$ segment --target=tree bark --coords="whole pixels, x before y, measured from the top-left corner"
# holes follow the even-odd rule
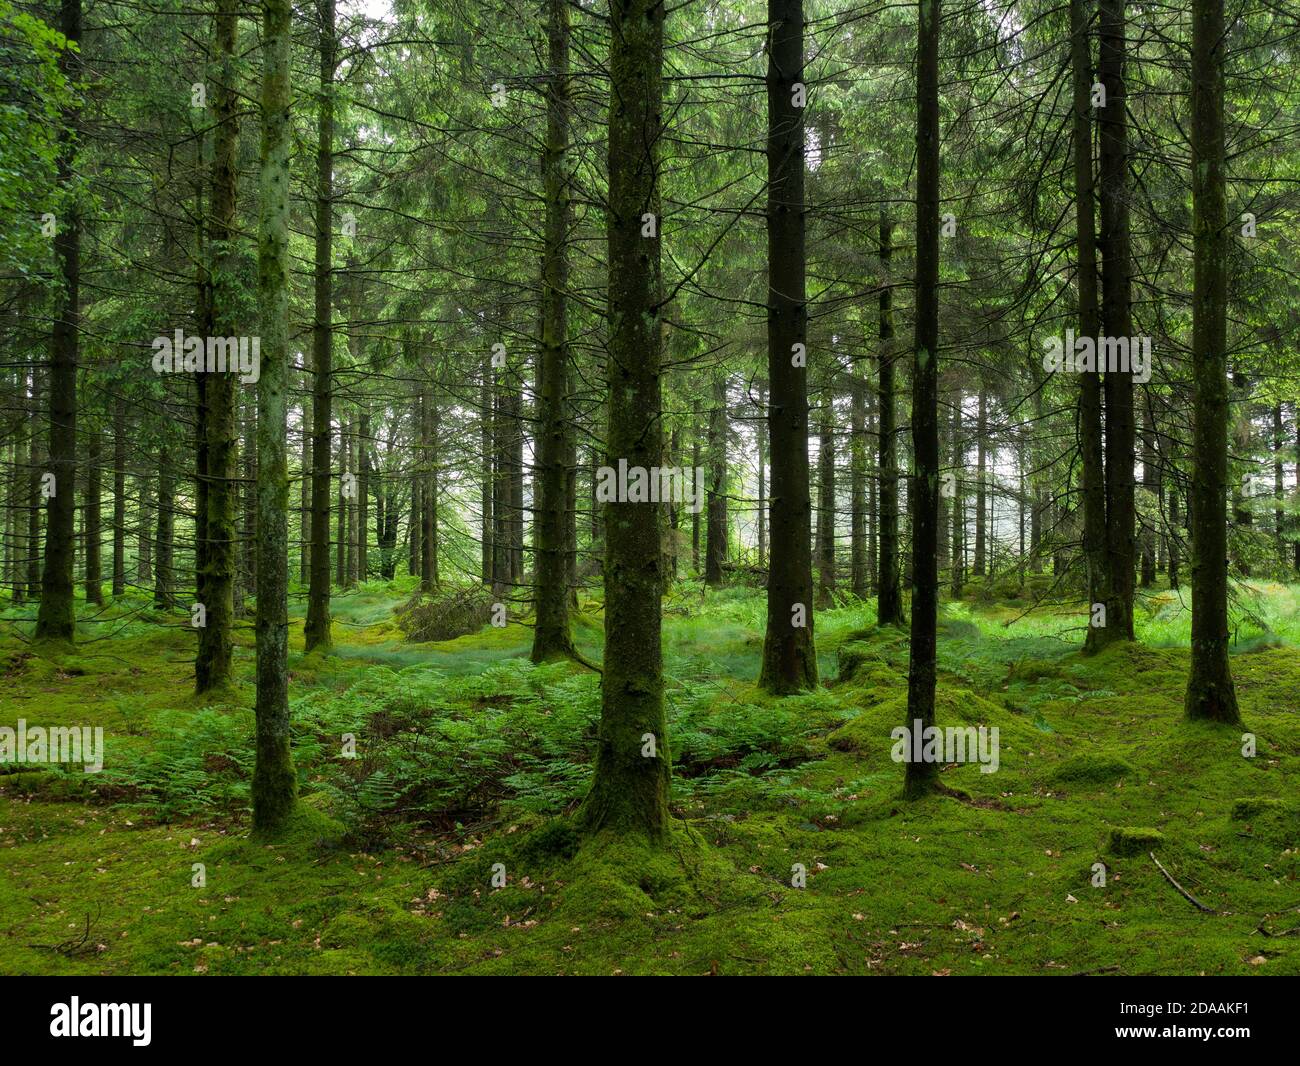
[[[661,402],[661,322],[660,227],[642,237],[645,213],[659,216],[658,159],[662,125],[663,4],[658,0],[611,0],[610,86],[608,164],[608,463],[616,466],[619,459],[648,470],[662,455]],[[608,830],[662,839],[669,833],[670,758],[664,702],[661,638],[662,557],[660,543],[661,505],[653,502],[616,501],[605,504],[605,645],[601,712],[594,779],[580,816],[587,831]]]
[[[939,486],[938,419],[939,265],[939,68],[940,0],[920,0],[917,71],[916,192],[916,299],[912,403],[913,477],[908,497],[913,531],[912,557],[913,579],[906,728],[923,730],[933,726],[935,711],[938,585],[936,557]],[[939,766],[935,761],[908,761],[905,765],[904,795],[913,797],[931,790],[937,782]]]
[[[333,307],[332,237],[334,104],[334,84],[337,62],[337,40],[335,30],[335,0],[316,0],[320,26],[319,51],[319,88],[316,169],[314,293],[311,364],[313,369],[310,556],[308,603],[304,634],[306,651],[329,648],[332,642],[330,606],[330,532],[332,417],[332,329]]]
[[[569,86],[569,17],[567,0],[547,0],[548,73],[546,90],[547,132],[542,164],[545,209],[544,244],[541,268],[542,302],[538,397],[537,512],[535,522],[536,585],[535,620],[531,658],[534,663],[574,654],[569,618],[568,562],[568,519],[572,508],[570,471],[569,380],[567,320],[569,191],[567,173]]]
[[[802,0],[768,0],[768,116],[767,168],[768,303],[767,312],[769,401],[768,418],[771,455],[770,496],[770,551],[766,630],[759,686],[769,692],[787,694],[815,687],[818,679],[814,634],[808,446],[806,265],[805,220],[804,108],[796,107],[795,88],[804,89],[804,17]]]
[[[203,525],[205,539],[201,578],[201,600],[205,608],[205,626],[199,629],[196,663],[196,691],[201,694],[229,683],[232,665],[236,527],[235,481],[238,470],[238,443],[234,373],[204,375],[205,420],[204,473],[206,484]],[[220,75],[214,102],[216,124],[213,148],[211,218],[208,224],[208,244],[213,260],[210,278],[210,325],[214,336],[238,335],[237,284],[238,259],[232,248],[236,218],[239,95],[236,70],[238,0],[221,0],[215,18],[215,46]]]
[[[890,268],[892,257],[892,221],[883,210],[880,215],[878,246],[881,269],[881,291],[879,297],[878,401],[879,405],[879,549],[877,607],[877,622],[881,625],[901,625],[905,623],[899,565],[899,491],[898,434],[896,410],[894,322]]]
[[[1125,76],[1126,52],[1126,23],[1125,0],[1100,0],[1099,73],[1105,92],[1105,108],[1098,108],[1102,287],[1101,326],[1107,338],[1128,340],[1132,335],[1131,280],[1132,273],[1128,181],[1128,143]],[[1104,374],[1106,445],[1107,546],[1109,565],[1105,623],[1109,640],[1132,640],[1135,555],[1135,434],[1132,372],[1116,369]]]
[[[1194,267],[1192,361],[1193,391],[1193,474],[1191,482],[1191,506],[1193,523],[1191,668],[1185,700],[1187,717],[1234,724],[1241,721],[1229,662],[1227,538],[1227,445],[1230,408],[1227,372],[1227,275],[1229,251],[1225,174],[1223,50],[1225,46],[1223,0],[1194,0],[1192,9],[1191,126]]]
[[[37,641],[72,642],[76,630],[73,582],[77,428],[77,368],[79,349],[80,211],[73,188],[78,118],[75,106],[64,114],[64,127],[60,134],[56,181],[67,194],[66,206],[56,222],[54,249],[62,286],[52,330],[48,400],[49,442],[46,452],[47,472],[53,475],[52,494],[47,497],[44,563],[41,579],[41,597],[34,634]],[[60,30],[69,41],[80,43],[82,35],[82,0],[61,0]],[[71,82],[80,79],[82,53],[68,49],[60,53],[59,68]]]
[[[288,483],[286,440],[286,405],[288,381],[289,238],[291,110],[290,55],[290,0],[263,0],[263,75],[261,95],[260,210],[258,237],[258,291],[262,334],[260,379],[257,384],[256,675],[256,760],[252,783],[254,832],[272,834],[284,825],[296,803],[297,783],[291,754],[288,698],[287,537]]]

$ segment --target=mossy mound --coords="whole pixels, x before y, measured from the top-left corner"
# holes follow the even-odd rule
[[[1163,833],[1157,829],[1146,827],[1111,827],[1108,840],[1108,849],[1111,854],[1126,857],[1140,855],[1161,846],[1165,840]]]
[[[492,621],[494,599],[491,590],[479,585],[427,595],[418,594],[397,610],[395,621],[408,642],[419,643],[450,640],[475,632]]]
[[[1047,780],[1054,784],[1089,785],[1102,785],[1135,774],[1134,768],[1123,760],[1107,755],[1087,753],[1070,757],[1057,764],[1047,775]]]
[[[909,722],[905,679],[900,679],[903,691],[868,707],[830,734],[827,742],[836,750],[860,753],[889,752],[893,745],[890,731]],[[937,726],[964,724],[994,726],[1015,725],[1014,716],[1005,708],[967,689],[940,686],[936,689],[935,716]],[[891,686],[893,692],[898,693],[898,681]]]
[[[1249,821],[1264,813],[1282,812],[1286,807],[1280,799],[1264,797],[1251,797],[1238,799],[1233,803],[1230,816],[1234,821]]]

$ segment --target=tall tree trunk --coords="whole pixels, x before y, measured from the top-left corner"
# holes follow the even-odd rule
[[[986,576],[988,569],[986,565],[986,541],[988,496],[986,487],[988,430],[987,411],[987,391],[981,381],[978,396],[976,436],[977,464],[973,576],[979,578]]]
[[[306,652],[332,644],[330,605],[330,531],[332,416],[332,328],[333,306],[332,238],[334,103],[334,84],[337,62],[337,41],[335,29],[335,0],[316,0],[320,26],[319,53],[319,92],[316,165],[314,300],[311,364],[313,369],[310,558],[308,601],[304,635]]]
[[[432,385],[426,385],[421,398],[421,454],[422,506],[420,543],[421,549],[421,563],[420,570],[422,591],[431,593],[439,582],[437,551],[437,508],[438,494],[436,443],[438,419],[436,394]]]
[[[41,581],[41,518],[42,514],[41,477],[44,465],[40,436],[37,428],[42,401],[41,392],[41,374],[38,367],[33,366],[31,373],[31,393],[29,409],[32,427],[29,439],[29,460],[27,493],[26,584],[29,597],[39,597]]]
[[[138,503],[136,532],[137,536],[137,583],[144,588],[153,581],[153,500],[151,478],[147,472],[135,476]]]
[[[115,599],[124,595],[126,583],[125,546],[126,520],[126,400],[120,398],[115,402],[113,432],[113,465],[114,475],[113,498],[113,535],[112,594]]]
[[[1168,542],[1168,566],[1169,584],[1171,590],[1178,590],[1180,586],[1180,554],[1179,497],[1177,485],[1171,482],[1168,495],[1168,507],[1170,531]]]
[[[1142,447],[1142,466],[1141,470],[1142,498],[1154,514],[1159,514],[1158,469],[1156,461],[1154,412],[1149,393],[1144,390],[1145,399],[1141,437]],[[1142,525],[1140,560],[1140,587],[1149,588],[1154,584],[1156,573],[1156,532],[1154,527],[1143,518]]]
[[[1192,0],[1191,155],[1194,266],[1192,364],[1193,388],[1193,474],[1191,482],[1191,507],[1193,523],[1191,668],[1185,700],[1187,717],[1234,724],[1241,721],[1229,661],[1226,486],[1229,395],[1227,375],[1227,277],[1229,249],[1225,180],[1224,95],[1223,53],[1225,46],[1223,0]]]
[[[767,143],[768,187],[767,222],[768,250],[768,375],[771,394],[768,413],[771,460],[770,495],[771,536],[766,630],[759,685],[768,691],[784,695],[815,687],[818,679],[814,634],[808,439],[804,128],[804,108],[795,105],[804,97],[804,17],[802,0],[768,0]]]
[[[817,607],[829,609],[832,605],[835,588],[835,458],[833,428],[833,392],[828,385],[826,405],[819,420],[818,501]]]
[[[312,451],[313,445],[312,380],[310,352],[303,358],[303,387],[304,393],[301,411],[301,450],[300,465],[301,471],[299,507],[300,537],[299,580],[301,585],[310,586],[311,531]]]
[[[966,456],[966,443],[962,435],[962,393],[958,389],[953,406],[953,457],[954,493],[952,501],[950,594],[955,598],[960,598],[963,592],[964,584],[966,529],[965,502],[963,485]]]
[[[203,525],[205,545],[201,577],[201,600],[206,610],[206,625],[199,630],[196,664],[196,689],[199,694],[224,686],[231,679],[236,530],[235,480],[238,472],[238,442],[234,372],[205,375],[205,488]],[[214,261],[210,272],[210,321],[214,336],[237,336],[238,257],[232,247],[236,220],[239,91],[235,64],[239,7],[236,0],[221,0],[215,19],[215,43],[220,76],[214,103],[216,121],[212,173],[212,217],[208,224],[208,245]]]
[[[482,360],[479,399],[480,423],[480,448],[482,476],[480,513],[481,580],[484,585],[493,585],[495,577],[495,563],[494,478],[493,377],[490,353],[485,353]]]
[[[1274,480],[1274,498],[1275,502],[1274,521],[1275,548],[1278,556],[1279,570],[1284,570],[1287,564],[1285,551],[1286,525],[1286,515],[1283,507],[1284,493],[1284,472],[1283,451],[1285,443],[1283,411],[1281,401],[1274,403],[1272,415],[1273,443],[1274,462],[1273,466]]]
[[[877,620],[879,625],[902,625],[904,620],[898,553],[899,501],[899,481],[895,378],[896,347],[893,340],[895,330],[889,274],[892,257],[892,221],[883,210],[879,220],[879,251],[882,287],[879,298],[879,330],[880,346],[878,358],[879,444],[880,487],[879,494],[879,549],[877,607]]]
[[[1105,107],[1097,109],[1100,138],[1099,166],[1102,273],[1102,328],[1107,338],[1127,345],[1132,334],[1131,279],[1132,274],[1128,180],[1128,143],[1125,72],[1127,46],[1125,0],[1100,0],[1099,71],[1105,94]],[[1107,548],[1110,566],[1105,624],[1110,639],[1132,640],[1135,555],[1135,434],[1132,372],[1117,369],[1105,372],[1104,383],[1106,442]]]
[[[170,609],[173,603],[173,570],[175,503],[174,494],[175,477],[170,458],[163,458],[159,464],[157,503],[157,518],[155,542],[154,581],[154,608],[160,610]]]
[[[701,469],[700,424],[700,409],[697,397],[692,405],[692,421],[691,425],[692,439],[692,469]],[[700,512],[698,508],[692,511],[692,570],[698,574],[700,570],[700,539],[701,527]]]
[[[651,468],[662,456],[660,227],[643,237],[644,214],[653,213],[659,222],[658,158],[662,126],[663,6],[661,0],[611,0],[610,91],[608,154],[608,463]],[[618,501],[605,504],[605,643],[601,714],[594,779],[581,812],[587,831],[606,829],[661,839],[669,833],[670,760],[662,676],[660,504]]]
[[[707,497],[707,529],[705,571],[705,584],[715,588],[723,583],[723,564],[727,557],[728,523],[727,500],[727,445],[728,429],[727,406],[727,383],[725,374],[718,372],[712,383],[713,401],[709,416],[708,441],[709,486]]]
[[[290,271],[289,234],[291,112],[290,47],[291,4],[286,0],[263,0],[263,58],[258,287],[262,339],[260,376],[257,386],[257,544],[256,647],[256,760],[252,783],[253,831],[271,834],[281,828],[294,808],[297,787],[290,746],[287,655],[287,536],[288,480],[286,437],[289,332],[288,325]]]
[[[850,553],[851,587],[854,595],[862,599],[869,595],[870,579],[868,560],[867,521],[867,445],[866,441],[867,393],[866,383],[856,372],[851,377],[850,502],[851,519],[850,534]]]
[[[356,579],[363,582],[369,578],[368,543],[369,504],[371,489],[370,435],[371,429],[369,411],[363,409],[360,415],[357,445],[358,465],[357,488],[357,516],[355,524],[357,542],[356,557]]]
[[[1074,187],[1076,211],[1076,278],[1080,335],[1098,341],[1100,333],[1100,313],[1098,301],[1095,202],[1091,121],[1089,113],[1093,79],[1087,0],[1070,0],[1074,159]],[[1099,371],[1080,374],[1078,436],[1082,463],[1083,549],[1090,608],[1108,601],[1110,564],[1107,548],[1106,490],[1102,419],[1102,379]],[[1096,653],[1117,631],[1089,626],[1086,631],[1085,653]]]
[[[100,465],[102,436],[98,426],[92,425],[87,428],[86,461],[86,497],[84,511],[85,539],[84,589],[87,604],[102,605],[102,482]]]
[[[547,0],[548,73],[546,86],[547,132],[542,164],[545,207],[544,245],[541,268],[542,312],[537,398],[538,411],[537,510],[535,521],[536,588],[535,621],[531,659],[535,662],[574,654],[569,619],[568,559],[568,518],[572,508],[570,468],[569,381],[567,321],[569,191],[566,172],[569,96],[569,17],[567,0]]]
[[[47,500],[46,532],[40,601],[35,630],[35,639],[70,642],[74,639],[75,617],[73,582],[76,462],[77,367],[79,348],[80,212],[73,187],[78,113],[71,109],[64,114],[64,125],[59,137],[57,180],[67,197],[62,216],[57,219],[54,246],[62,286],[52,330],[48,396],[49,442],[45,458],[53,481]],[[82,0],[61,0],[60,30],[69,41],[80,43],[82,35]],[[60,53],[59,68],[70,81],[80,80],[81,52],[68,49]]]
[[[346,560],[348,541],[347,520],[348,516],[346,491],[348,483],[347,476],[350,472],[349,455],[351,432],[351,422],[341,414],[338,447],[338,467],[340,474],[336,503],[337,511],[336,515],[335,558],[334,562],[335,582],[340,588],[346,587],[347,579]]]
[[[938,427],[939,256],[939,68],[940,0],[920,0],[917,71],[916,190],[916,299],[912,404],[913,477],[908,497],[913,529],[912,557],[913,579],[906,728],[923,731],[934,724],[935,706],[938,582],[936,558],[939,481]],[[930,790],[937,783],[938,763],[925,761],[906,762],[904,792],[912,797]]]

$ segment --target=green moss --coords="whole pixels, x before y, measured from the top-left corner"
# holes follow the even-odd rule
[[[1150,850],[1160,847],[1164,842],[1164,836],[1159,830],[1145,827],[1112,827],[1109,832],[1108,847],[1111,853],[1120,856],[1129,856],[1140,855]]]
[[[1048,775],[1048,781],[1058,784],[1089,785],[1102,785],[1134,774],[1133,767],[1121,759],[1109,755],[1088,753],[1070,757],[1061,761]]]
[[[1249,797],[1235,800],[1232,805],[1231,818],[1240,821],[1247,821],[1255,818],[1262,813],[1278,812],[1284,809],[1284,804],[1280,799],[1265,797]]]
[[[194,634],[137,622],[130,596],[105,611],[114,639],[48,660],[0,629],[5,721],[103,725],[108,758],[104,774],[0,773],[0,971],[12,973],[705,974],[1048,974],[1116,966],[1124,973],[1300,973],[1300,937],[1269,939],[1266,967],[1253,966],[1259,916],[1293,910],[1300,871],[1298,819],[1300,655],[1287,635],[1298,592],[1279,590],[1258,610],[1285,643],[1232,656],[1243,714],[1259,745],[1255,758],[1243,758],[1239,734],[1183,721],[1181,702],[1188,661],[1183,615],[1172,601],[1138,626],[1168,646],[1120,645],[1090,660],[1076,654],[1079,611],[948,604],[940,643],[939,724],[998,726],[1002,745],[997,774],[966,764],[943,772],[955,792],[902,805],[889,732],[906,721],[907,633],[871,630],[871,603],[818,613],[818,650],[853,663],[842,681],[789,700],[772,699],[754,688],[763,619],[762,591],[683,589],[665,623],[665,670],[682,763],[673,784],[673,831],[662,847],[608,838],[582,842],[569,821],[510,809],[465,816],[462,790],[373,852],[350,848],[325,801],[338,766],[338,734],[388,728],[401,717],[373,721],[378,702],[444,724],[464,750],[501,761],[487,792],[536,787],[538,762],[559,758],[566,789],[586,784],[594,677],[577,666],[529,667],[527,626],[509,625],[439,644],[401,645],[391,613],[415,588],[402,581],[335,598],[340,642],[331,654],[290,663],[300,802],[283,838],[253,841],[238,794],[251,750],[252,656],[248,631],[236,631],[234,689],[209,706],[190,697]],[[156,765],[200,805],[166,810],[160,793],[124,787]],[[1182,900],[1145,855],[1150,849],[1192,894],[1221,913],[1203,917]],[[599,659],[599,614],[582,612],[574,631]],[[1099,846],[1109,869],[1106,888],[1091,886]],[[506,732],[468,728],[510,713]],[[205,866],[206,887],[192,887],[195,862]],[[492,887],[496,862],[505,866],[505,887]],[[1097,825],[1121,827],[1118,848]],[[76,946],[89,919],[88,953]]]

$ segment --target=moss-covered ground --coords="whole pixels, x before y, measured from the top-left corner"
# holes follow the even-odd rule
[[[1072,974],[1298,974],[1300,963],[1300,588],[1262,587],[1236,613],[1235,672],[1245,728],[1188,724],[1181,715],[1188,660],[1186,608],[1174,592],[1144,598],[1138,643],[1082,658],[1080,605],[1025,612],[1025,602],[987,598],[945,605],[940,646],[939,723],[999,727],[999,771],[963,764],[944,768],[944,793],[906,803],[889,731],[905,722],[906,632],[875,629],[871,603],[847,605],[817,616],[823,688],[799,698],[772,701],[754,689],[764,610],[761,592],[678,586],[665,603],[665,646],[676,770],[676,827],[668,846],[575,837],[566,816],[585,784],[597,678],[579,665],[525,663],[531,630],[519,623],[428,646],[404,643],[393,614],[410,589],[373,585],[335,599],[335,651],[303,657],[301,614],[295,616],[291,670],[303,804],[291,831],[271,845],[248,840],[247,783],[251,757],[252,633],[239,630],[236,686],[206,703],[191,696],[194,638],[182,615],[163,616],[128,598],[82,624],[74,653],[38,652],[19,637],[24,625],[0,624],[0,723],[102,725],[107,737],[103,774],[47,768],[0,774],[0,973]],[[362,753],[383,743],[383,762],[344,766],[336,744],[352,722]],[[586,601],[576,629],[583,652],[600,657],[599,603]],[[1243,757],[1243,731],[1255,735],[1255,757]],[[410,721],[427,723],[418,743],[407,737]]]

